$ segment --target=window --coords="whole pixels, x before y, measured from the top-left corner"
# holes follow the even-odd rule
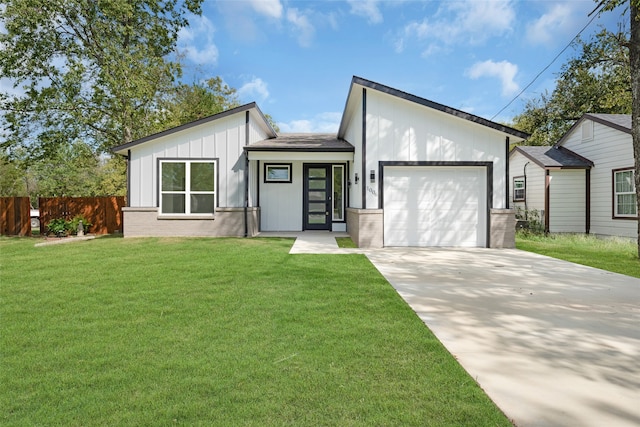
[[[613,202],[614,206],[614,217],[620,217],[637,218],[637,213],[636,196],[634,178],[634,173],[633,169],[627,169],[623,170],[613,170],[613,184],[614,198]]]
[[[160,175],[161,179],[160,192],[160,214],[183,215],[214,215],[216,200],[216,162],[211,160],[200,160],[160,160]]]
[[[513,201],[524,201],[526,198],[526,179],[523,175],[519,177],[513,177]]]
[[[333,181],[332,185],[333,201],[333,221],[344,221],[344,192],[343,188],[344,176],[344,165],[333,165]]]
[[[291,164],[265,164],[264,177],[264,183],[292,183],[291,172]]]
[[[588,120],[581,124],[581,138],[583,142],[585,141],[589,141],[593,140],[593,122],[589,120]]]

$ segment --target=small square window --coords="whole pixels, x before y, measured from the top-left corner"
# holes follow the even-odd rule
[[[292,164],[265,164],[264,175],[264,183],[291,183],[292,181],[291,172]]]
[[[525,201],[526,197],[526,180],[524,176],[519,177],[514,177],[513,182],[513,201]]]

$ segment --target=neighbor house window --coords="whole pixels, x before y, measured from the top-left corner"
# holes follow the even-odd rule
[[[160,160],[160,200],[161,214],[184,215],[195,215],[214,214],[216,203],[216,160]]]
[[[614,217],[626,217],[633,218],[637,217],[636,192],[635,193],[634,173],[633,169],[627,169],[623,170],[613,170],[614,212]]]
[[[265,164],[264,177],[264,183],[292,183],[291,170],[291,164]]]
[[[526,180],[524,176],[519,177],[514,177],[513,182],[513,201],[524,201],[526,197]]]

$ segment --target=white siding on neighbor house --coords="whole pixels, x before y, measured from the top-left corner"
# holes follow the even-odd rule
[[[378,174],[378,161],[456,161],[493,162],[493,208],[505,208],[506,150],[506,139],[503,133],[400,98],[370,89],[367,93],[367,133],[366,150],[367,172],[374,169]],[[367,207],[376,208],[378,204],[377,183],[372,186],[367,178]]]
[[[557,170],[551,171],[550,184],[549,232],[557,232],[561,233],[565,232],[584,233],[586,230],[586,185],[585,170]]]
[[[244,207],[244,174],[245,162],[242,149],[245,144],[245,113],[239,113],[161,137],[155,140],[131,148],[129,207],[158,207],[158,160],[166,158],[218,158],[217,169],[218,181],[217,186],[219,207]],[[253,133],[258,138],[258,132]]]
[[[509,166],[510,172],[510,180],[509,184],[510,188],[510,206],[515,209],[528,210],[530,211],[535,210],[539,213],[541,222],[543,222],[543,213],[545,209],[545,170],[537,164],[518,152],[515,152],[510,158]],[[526,201],[518,202],[513,202],[513,177],[525,176],[525,166],[526,164]]]
[[[262,231],[302,231],[303,185],[303,161],[292,161],[291,183],[264,183],[264,166],[265,162],[260,162],[259,172],[260,192],[261,222],[260,226]]]
[[[593,138],[582,142],[582,135],[581,126],[576,127],[567,137],[562,145],[593,162],[594,166],[591,171],[591,234],[629,237],[632,238],[637,237],[637,221],[625,219],[613,219],[613,193],[612,170],[622,168],[633,167],[634,161],[631,135],[601,124],[594,121]]]

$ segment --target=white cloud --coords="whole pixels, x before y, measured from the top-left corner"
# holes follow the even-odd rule
[[[514,80],[515,77],[518,71],[518,66],[507,61],[495,62],[491,60],[476,63],[467,71],[467,75],[472,79],[477,79],[483,77],[496,77],[502,82],[502,96],[509,96],[515,94],[519,89],[519,85]]]
[[[347,0],[351,8],[350,12],[355,15],[360,16],[367,18],[368,22],[372,24],[378,24],[383,22],[383,17],[380,11],[378,6],[379,0]]]
[[[433,16],[426,17],[421,21],[413,21],[407,24],[399,33],[395,42],[395,48],[397,52],[403,51],[409,41],[413,40],[422,41],[428,41],[432,45],[428,50],[435,51],[433,46],[436,41],[443,45],[451,45],[461,43],[481,44],[491,37],[503,35],[512,31],[516,16],[512,0],[493,1],[445,2]]]
[[[259,13],[268,17],[279,19],[281,18],[283,10],[283,6],[279,0],[250,0],[250,3],[254,10]]]
[[[278,122],[277,125],[279,126],[281,133],[337,133],[342,116],[342,112],[327,112],[318,114],[311,119],[307,119],[293,120],[289,122]]]
[[[308,17],[296,8],[291,8],[287,10],[287,21],[292,24],[297,34],[298,43],[304,47],[310,47],[315,31],[315,27],[311,23]]]
[[[548,44],[554,40],[559,31],[568,28],[573,28],[573,19],[575,13],[568,4],[555,4],[549,11],[536,20],[529,23],[526,27],[526,38],[533,44]]]
[[[178,34],[178,50],[185,55],[187,59],[196,64],[216,65],[219,57],[219,52],[213,40],[213,36],[215,29],[210,20],[204,16],[192,16],[190,19],[190,26],[186,28],[181,29]]]
[[[237,91],[239,98],[247,102],[256,101],[262,101],[266,100],[269,96],[268,85],[260,78],[256,77],[252,77],[251,81],[244,84]]]

